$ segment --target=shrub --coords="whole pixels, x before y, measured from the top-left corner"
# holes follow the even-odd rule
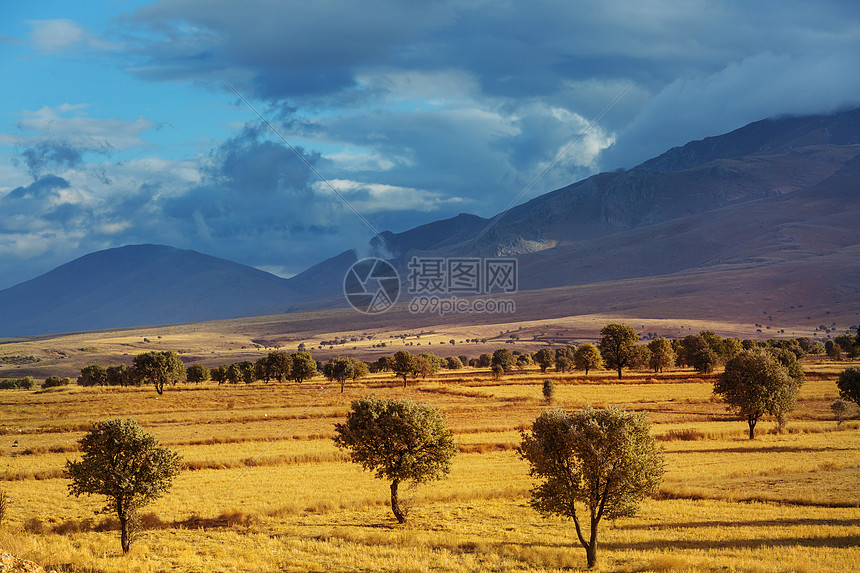
[[[51,376],[45,380],[41,386],[44,389],[69,385],[71,381],[69,378],[62,378],[55,376]]]
[[[543,383],[543,394],[544,398],[549,405],[554,401],[555,395],[555,387],[554,382],[550,379],[546,379]]]
[[[841,425],[845,418],[849,407],[849,402],[841,399],[838,399],[831,404],[831,409],[836,417],[837,421],[837,426]]]

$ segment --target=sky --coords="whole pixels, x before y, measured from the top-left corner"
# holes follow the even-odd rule
[[[153,243],[200,251],[288,277],[346,249],[364,250],[375,231],[399,231],[464,212],[491,218],[521,194],[519,203],[602,171],[628,168],[688,141],[724,133],[765,117],[831,112],[860,104],[860,3],[853,1],[575,1],[440,1],[124,0],[87,2],[4,0],[0,9],[0,289],[25,281],[86,253],[129,244]]]

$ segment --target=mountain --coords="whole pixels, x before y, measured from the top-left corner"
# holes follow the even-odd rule
[[[399,233],[383,232],[370,243],[371,252],[391,260],[405,282],[411,257],[518,257],[519,274],[518,320],[601,311],[716,318],[761,314],[763,308],[787,308],[854,317],[860,310],[860,129],[860,109],[829,115],[764,119],[726,134],[688,143],[624,172],[602,173],[535,198],[489,220],[465,213]],[[288,279],[195,252],[148,244],[96,252],[0,293],[0,336],[196,321],[345,306],[342,290],[347,269],[358,257],[348,250]]]
[[[0,336],[15,336],[143,325],[190,322],[285,312],[300,298],[289,286],[286,280],[260,270],[196,252],[157,245],[133,245],[91,253],[61,266],[34,279],[0,291]]]

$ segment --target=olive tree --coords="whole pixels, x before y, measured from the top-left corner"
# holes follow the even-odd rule
[[[615,369],[618,374],[618,378],[622,379],[622,369],[628,366],[631,360],[638,337],[635,331],[631,326],[620,324],[608,324],[600,331],[601,339],[599,343],[599,347],[601,355],[608,368]]]
[[[664,473],[664,456],[650,435],[648,418],[645,414],[625,412],[617,408],[595,409],[590,406],[578,411],[553,410],[543,412],[535,421],[530,432],[522,432],[521,456],[530,464],[530,475],[541,481],[531,491],[530,505],[545,516],[556,514],[573,520],[578,539],[586,551],[588,567],[593,567],[597,562],[598,528],[601,519],[635,515],[641,500],[658,487]]]
[[[199,364],[192,364],[187,369],[186,374],[188,382],[200,383],[209,380],[211,377],[211,372],[206,366]]]
[[[860,407],[860,368],[847,368],[840,373],[837,383],[840,397],[844,400],[853,402]]]
[[[664,368],[672,366],[675,362],[675,354],[670,341],[663,337],[652,340],[648,344],[648,348],[651,353],[649,363],[649,367],[653,368],[655,373],[659,372],[662,373]]]
[[[555,356],[552,350],[548,348],[543,348],[536,352],[533,359],[539,366],[542,372],[546,372],[547,368],[551,367],[554,363]]]
[[[755,427],[759,419],[767,413],[777,417],[781,427],[786,413],[794,408],[798,391],[803,382],[803,371],[798,363],[783,364],[779,357],[770,352],[759,350],[748,350],[739,354],[727,362],[724,372],[718,376],[714,386],[714,394],[721,396],[731,410],[746,418],[749,428],[749,439],[755,439]]]
[[[418,360],[416,356],[405,350],[401,350],[395,353],[392,369],[395,374],[403,377],[404,387],[407,387],[407,377],[410,376],[416,377],[418,373]]]
[[[79,442],[83,457],[78,461],[67,461],[65,469],[66,477],[70,479],[69,490],[70,495],[102,495],[107,498],[103,512],[116,514],[121,526],[121,545],[124,553],[128,552],[134,537],[137,510],[158,498],[168,491],[173,479],[179,474],[181,467],[181,457],[167,447],[160,446],[155,437],[147,433],[133,420],[114,419],[96,422],[93,427]]]
[[[174,384],[186,376],[185,368],[177,353],[172,351],[152,351],[135,356],[133,360],[134,377],[141,383],[152,383],[159,395],[163,394],[164,385],[168,383]]]
[[[344,393],[345,381],[353,377],[355,373],[355,364],[353,360],[348,357],[343,356],[339,356],[330,359],[323,367],[323,374],[330,380],[339,382],[341,387],[341,393]]]
[[[289,372],[287,375],[288,379],[292,380],[298,383],[302,383],[305,379],[311,379],[317,372],[317,365],[310,353],[303,351],[298,351],[290,355],[291,362]]]
[[[574,363],[577,369],[584,369],[587,377],[589,370],[601,368],[603,364],[603,360],[599,348],[593,344],[586,343],[578,346],[574,354]]]
[[[422,483],[441,478],[450,472],[450,462],[455,453],[453,434],[448,428],[444,415],[437,408],[405,399],[385,399],[371,396],[354,401],[344,423],[336,424],[334,442],[338,447],[347,451],[351,460],[369,471],[375,471],[377,478],[390,480],[391,506],[398,523],[406,523],[407,511],[401,506],[398,495],[398,486],[403,481]]]

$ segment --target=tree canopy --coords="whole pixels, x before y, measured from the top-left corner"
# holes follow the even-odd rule
[[[391,500],[392,510],[399,523],[406,522],[406,512],[399,502],[398,487],[403,480],[421,483],[442,478],[450,472],[450,462],[455,453],[453,434],[448,428],[444,415],[437,408],[405,399],[387,399],[370,396],[354,401],[345,422],[336,424],[334,443],[347,451],[352,461],[361,465],[365,470],[374,471],[377,478],[391,481]]]
[[[759,419],[766,414],[774,415],[783,426],[785,413],[793,409],[798,391],[803,382],[803,371],[790,351],[781,357],[790,363],[784,364],[774,353],[763,350],[748,350],[739,354],[727,362],[724,372],[718,376],[714,386],[714,393],[722,397],[729,409],[736,412],[747,420],[749,427],[749,438],[753,439],[755,435],[755,427]]]
[[[530,475],[540,481],[531,491],[531,506],[544,515],[556,514],[573,519],[578,539],[586,551],[588,567],[596,565],[598,526],[601,519],[634,515],[641,500],[658,487],[664,472],[664,456],[649,433],[649,423],[646,414],[628,413],[616,408],[595,409],[590,406],[578,411],[553,410],[543,412],[535,421],[530,432],[522,432],[521,456],[530,464]]]
[[[628,366],[631,360],[638,337],[634,329],[630,326],[621,324],[612,323],[607,325],[600,331],[601,337],[599,347],[602,357],[608,368],[615,369],[618,374],[618,378],[622,379],[622,369]]]
[[[133,420],[114,419],[96,422],[91,430],[79,441],[82,457],[79,461],[68,461],[65,469],[66,477],[70,478],[69,493],[75,496],[96,494],[107,497],[103,512],[116,514],[121,526],[121,543],[123,552],[128,552],[134,536],[134,519],[137,510],[165,494],[181,468],[181,457],[168,448],[159,445],[155,437],[147,433]]]
[[[152,383],[159,395],[163,393],[165,384],[174,384],[185,377],[185,368],[177,353],[172,351],[152,351],[135,356],[133,362],[134,376],[142,383]]]

